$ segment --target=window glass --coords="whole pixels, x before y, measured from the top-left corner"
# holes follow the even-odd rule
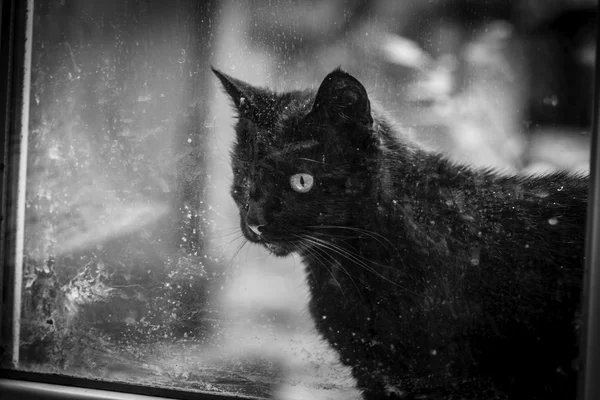
[[[307,309],[309,296],[303,261],[295,255],[282,259],[245,240],[241,232],[238,211],[229,191],[232,181],[230,153],[234,139],[235,114],[230,100],[211,71],[211,64],[236,79],[282,91],[318,87],[324,76],[339,66],[360,78],[371,96],[400,124],[411,139],[433,151],[442,151],[457,162],[521,175],[563,171],[588,172],[592,90],[595,50],[595,1],[387,1],[238,1],[50,0],[35,2],[28,148],[22,305],[19,369],[256,397],[323,394],[342,399],[358,397],[350,370],[341,363],[338,354],[318,335]]]

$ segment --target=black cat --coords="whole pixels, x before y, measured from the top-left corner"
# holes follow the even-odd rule
[[[350,367],[366,399],[575,399],[579,316],[588,178],[564,173],[535,177],[517,177],[455,164],[438,154],[425,151],[408,141],[382,113],[373,111],[365,88],[357,79],[337,68],[326,77],[316,93],[310,90],[278,93],[245,83],[214,70],[234,104],[238,115],[232,161],[234,180],[231,193],[239,208],[242,232],[249,241],[262,245],[277,257],[297,252],[304,261],[311,295],[310,310],[320,334],[339,352],[341,361]]]

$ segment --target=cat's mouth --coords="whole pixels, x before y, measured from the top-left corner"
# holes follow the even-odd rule
[[[282,257],[286,256],[295,251],[295,246],[285,243],[279,243],[270,241],[263,237],[258,236],[252,239],[251,242],[259,244],[265,247],[270,252],[276,256]]]
[[[293,245],[293,243],[288,243],[283,241],[275,240],[267,235],[258,234],[258,233],[247,227],[245,227],[243,231],[244,234],[249,241],[263,246],[270,252],[276,256],[283,257],[288,255],[296,250],[296,246]]]
[[[272,243],[265,242],[261,242],[264,246],[266,248],[273,254],[276,256],[283,257],[288,255],[294,251],[289,245]]]

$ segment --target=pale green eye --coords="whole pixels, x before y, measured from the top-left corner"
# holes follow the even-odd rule
[[[314,179],[312,175],[305,173],[299,173],[291,176],[290,179],[290,184],[292,189],[300,193],[305,193],[311,190],[314,183]]]

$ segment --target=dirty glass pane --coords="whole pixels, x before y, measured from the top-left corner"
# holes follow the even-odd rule
[[[428,149],[443,152],[454,161],[510,174],[540,174],[557,171],[588,172],[596,1],[573,0],[471,1],[255,1],[50,0],[35,2],[27,184],[20,360],[20,369],[204,391],[261,397],[300,398],[321,395],[340,399],[359,398],[350,369],[318,333],[307,310],[309,291],[301,257],[278,258],[243,237],[237,208],[229,193],[233,178],[229,157],[234,137],[235,112],[210,66],[249,84],[283,90],[316,88],[325,76],[339,66],[357,76],[370,94],[402,127],[410,138]],[[479,263],[479,251],[473,250],[473,264]]]

